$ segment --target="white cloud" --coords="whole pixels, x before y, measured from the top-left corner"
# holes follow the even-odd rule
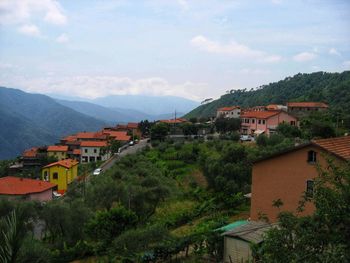
[[[329,54],[332,55],[341,56],[341,54],[336,50],[338,49],[332,48],[329,50]]]
[[[0,24],[15,24],[28,23],[33,16],[43,17],[46,22],[57,25],[63,25],[67,23],[67,18],[64,13],[63,9],[57,0],[0,0]]]
[[[64,33],[62,34],[56,38],[56,42],[61,43],[65,43],[69,42],[69,37]]]
[[[64,77],[60,78],[54,75],[47,75],[46,77],[34,78],[29,79],[22,76],[17,76],[16,78],[8,79],[4,84],[11,86],[22,87],[25,91],[38,93],[51,94],[57,94],[69,96],[74,96],[91,99],[111,95],[123,95],[127,94],[134,95],[138,94],[145,95],[152,95],[163,96],[170,95],[184,97],[199,101],[210,94],[210,89],[206,83],[200,83],[186,82],[178,84],[173,84],[162,78],[154,77],[139,79],[132,79],[127,77],[107,76],[88,76],[84,75],[80,76]]]
[[[40,31],[38,27],[32,24],[26,24],[28,25],[24,25],[19,28],[18,29],[19,32],[25,35],[37,37],[40,37],[41,35]]]
[[[182,10],[186,11],[189,10],[189,5],[187,1],[188,0],[177,0],[178,4],[181,6]]]
[[[293,57],[294,60],[298,62],[304,62],[313,60],[318,56],[314,53],[310,52],[302,52],[298,54]]]
[[[278,62],[281,60],[281,56],[275,55],[270,55],[262,51],[252,49],[247,46],[240,44],[233,40],[228,44],[222,44],[218,42],[210,40],[203,36],[199,35],[193,38],[192,38],[190,42],[192,46],[196,47],[200,50],[205,51],[211,53],[222,54],[240,58],[247,58],[255,60],[259,62],[264,62],[269,63]]]

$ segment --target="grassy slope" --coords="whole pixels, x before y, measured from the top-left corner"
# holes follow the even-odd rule
[[[207,104],[202,105],[185,115],[186,118],[196,117],[198,118],[215,116],[217,108],[226,106],[239,105],[242,107],[249,107],[257,105],[266,105],[274,103],[279,104],[284,104],[289,101],[321,101],[329,103],[333,110],[341,110],[343,114],[350,115],[350,71],[346,71],[342,73],[332,73],[318,72],[310,74],[298,74],[280,81],[259,87],[257,90],[245,91],[239,90],[232,93],[221,96],[219,99]]]

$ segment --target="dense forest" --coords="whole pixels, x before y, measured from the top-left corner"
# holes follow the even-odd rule
[[[333,73],[319,72],[308,74],[298,74],[292,77],[288,77],[283,80],[258,87],[259,88],[248,90],[233,90],[210,103],[202,105],[185,115],[186,118],[207,118],[215,115],[217,108],[226,106],[237,105],[244,107],[248,107],[260,105],[277,104],[284,104],[290,101],[319,101],[328,103],[332,113],[350,125],[350,71],[345,71],[341,73]]]

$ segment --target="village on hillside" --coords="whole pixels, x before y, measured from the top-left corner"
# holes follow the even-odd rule
[[[200,137],[203,141],[218,138],[226,132],[235,132],[225,129],[221,130],[214,126],[215,122],[235,120],[239,123],[239,139],[242,144],[255,144],[260,135],[269,137],[275,134],[280,124],[286,124],[291,127],[298,127],[302,118],[314,112],[325,112],[329,109],[327,104],[320,102],[291,102],[284,105],[277,105],[257,106],[244,109],[237,105],[218,108],[215,117],[211,118],[203,123],[196,121],[179,118],[158,121],[153,124],[146,122],[137,123],[119,124],[114,127],[108,127],[96,132],[81,132],[64,137],[55,145],[33,147],[24,151],[18,162],[9,167],[9,176],[0,179],[0,195],[10,198],[21,198],[25,200],[36,200],[44,202],[64,196],[73,181],[85,179],[86,176],[98,176],[103,171],[100,167],[93,173],[84,174],[77,172],[80,165],[99,164],[95,168],[117,157],[125,149],[133,147],[141,140],[152,141],[165,139],[180,140],[192,140]],[[297,211],[300,199],[303,194],[312,199],[314,192],[314,181],[318,174],[318,166],[327,167],[327,155],[332,156],[337,162],[342,163],[350,160],[350,136],[339,137],[300,142],[296,139],[294,147],[257,160],[252,164],[251,183],[250,192],[245,194],[250,203],[249,218],[242,220],[237,220],[221,228],[224,241],[224,249],[223,254],[224,262],[245,262],[253,259],[251,245],[263,242],[265,233],[270,229],[277,226],[280,208],[271,204],[277,200],[283,200],[283,208],[287,211]],[[39,169],[41,175],[35,179],[18,177],[24,170],[33,168]],[[311,215],[316,209],[312,202],[307,204],[298,216],[304,216]],[[42,160],[56,160],[43,165]],[[261,220],[268,217],[268,221]]]

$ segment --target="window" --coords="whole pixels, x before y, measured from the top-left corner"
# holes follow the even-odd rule
[[[94,153],[97,153],[97,149],[94,149]]]
[[[296,122],[294,121],[290,121],[290,125],[293,126],[297,125],[296,124]]]
[[[316,152],[311,150],[312,151],[308,151],[308,157],[307,161],[310,163],[315,163],[316,161]]]
[[[58,179],[58,174],[59,173],[55,172],[53,174],[53,179],[56,180]]]
[[[245,121],[245,123],[249,123],[249,119],[246,118]]]
[[[265,124],[265,120],[262,120],[262,124]]]
[[[48,173],[46,170],[44,173],[44,179],[45,181],[49,181]]]
[[[314,181],[312,180],[307,180],[306,185],[306,196],[311,198],[313,197],[314,189]]]
[[[84,152],[87,153],[88,151],[88,149],[84,149]]]
[[[258,124],[261,124],[261,120],[258,120]]]
[[[254,124],[255,123],[255,119],[252,119],[252,123]]]

